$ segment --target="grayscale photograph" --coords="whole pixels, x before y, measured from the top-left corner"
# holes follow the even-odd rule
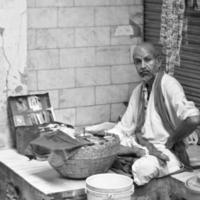
[[[200,0],[0,0],[0,200],[200,200]]]

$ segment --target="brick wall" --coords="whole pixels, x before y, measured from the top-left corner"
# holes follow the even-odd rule
[[[48,91],[58,120],[75,125],[80,125],[93,124],[110,120],[116,120],[125,109],[122,102],[127,101],[132,90],[139,80],[131,60],[130,52],[132,47],[141,41],[141,35],[132,36],[132,37],[124,35],[116,36],[116,29],[129,24],[130,18],[142,28],[143,17],[142,0],[27,0],[28,8],[28,67],[27,71],[28,77],[28,87],[29,93]]]

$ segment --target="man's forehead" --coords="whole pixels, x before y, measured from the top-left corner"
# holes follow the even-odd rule
[[[150,56],[154,56],[155,50],[153,47],[154,46],[149,45],[145,44],[147,45],[142,45],[136,46],[133,53],[133,57],[139,57]]]

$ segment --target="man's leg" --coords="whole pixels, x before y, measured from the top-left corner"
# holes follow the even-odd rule
[[[160,166],[157,158],[153,156],[149,155],[146,155],[146,156],[139,158],[141,159],[136,160],[132,166],[132,171],[134,179],[134,182],[138,185],[143,185],[147,183],[152,179],[159,176],[159,172]]]
[[[165,166],[161,166],[158,161],[158,160],[155,156],[149,155],[144,156],[137,160],[136,160],[132,166],[132,171],[134,179],[134,182],[138,185],[143,185],[147,183],[152,179],[157,177],[161,177],[168,174],[176,171],[180,169],[181,165],[179,161],[176,157],[172,152],[165,148],[164,149],[163,147],[162,152],[168,156],[170,160],[167,162]]]

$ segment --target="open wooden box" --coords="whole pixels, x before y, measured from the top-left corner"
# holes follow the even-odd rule
[[[46,124],[51,123],[55,121],[55,118],[53,110],[50,103],[49,94],[47,93],[43,93],[45,94],[24,95],[20,96],[10,96],[8,99],[8,115],[10,128],[14,142],[14,145],[19,153],[24,154],[27,146],[30,142],[39,136],[40,132],[40,127],[44,124]]]

